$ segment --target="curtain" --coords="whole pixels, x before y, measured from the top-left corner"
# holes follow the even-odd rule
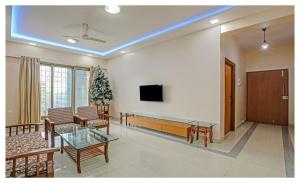
[[[22,56],[20,61],[21,61],[20,67],[19,90],[20,108],[19,123],[23,124],[40,122],[40,59],[37,58],[25,57]]]

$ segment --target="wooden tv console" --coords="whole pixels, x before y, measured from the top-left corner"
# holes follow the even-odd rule
[[[191,125],[181,122],[176,119],[172,119],[156,117],[149,116],[141,114],[134,114],[126,113],[126,124],[131,125],[137,126],[154,130],[174,135],[181,136],[187,138],[187,141],[189,141],[190,133],[190,129]],[[121,113],[121,117],[122,119],[122,115]]]

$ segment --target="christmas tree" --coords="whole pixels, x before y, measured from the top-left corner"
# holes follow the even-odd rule
[[[100,66],[97,66],[93,75],[93,79],[90,91],[90,100],[96,104],[100,104],[104,105],[108,103],[111,99],[112,101],[112,92],[108,79],[105,75],[103,71],[101,70]]]

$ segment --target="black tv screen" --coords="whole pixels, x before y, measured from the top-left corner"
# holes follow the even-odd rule
[[[163,101],[163,97],[162,93],[163,93],[162,89],[162,85],[142,85],[144,86],[140,86],[140,100],[143,101]]]

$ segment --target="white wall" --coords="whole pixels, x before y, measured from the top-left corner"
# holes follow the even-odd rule
[[[6,56],[24,56],[37,57],[39,58],[43,61],[54,63],[62,64],[66,64],[78,66],[95,66],[100,64],[102,67],[106,68],[107,62],[107,61],[101,59],[96,57],[90,57],[85,55],[73,53],[69,52],[43,48],[41,47],[33,46],[25,44],[20,44],[6,41]]]
[[[93,57],[83,56],[85,55],[74,54],[67,52],[59,51],[23,44],[19,44],[10,42],[6,42],[6,125],[18,123],[19,115],[19,69],[20,65],[19,64],[19,60],[8,56],[28,56],[41,58],[42,61],[68,65],[84,66],[88,67],[89,66],[95,66],[100,64],[104,68],[106,68],[106,61]]]
[[[246,75],[245,68],[246,62],[244,56],[244,54],[242,50],[236,41],[232,36],[228,35],[222,35],[221,40],[221,56],[221,77],[222,82],[221,99],[222,97],[221,105],[223,106],[221,109],[221,116],[223,120],[221,121],[224,121],[225,115],[225,97],[224,99],[225,91],[225,57],[235,64],[235,127],[237,127],[243,123],[246,119],[246,86],[247,88],[246,81]]]
[[[214,137],[218,139],[220,135],[220,39],[220,27],[218,26],[213,28],[191,34],[166,42],[115,58],[108,62],[108,71],[113,91],[114,98],[112,108],[113,112],[113,116],[117,117],[119,112],[136,111],[174,117],[207,121],[214,122],[218,124],[215,128],[215,133]],[[146,84],[162,84],[164,92],[164,102],[147,102],[139,100],[139,86]]]
[[[259,50],[250,51],[246,53],[246,70],[247,72],[254,71],[273,70],[282,69],[288,69],[289,75],[289,124],[294,124],[294,45],[295,44],[292,43],[283,45],[280,46],[272,47],[268,50],[265,51]]]
[[[20,65],[18,60],[11,58],[6,58],[6,125],[13,124],[17,124],[19,120],[19,102],[18,98],[19,94],[19,69]]]

